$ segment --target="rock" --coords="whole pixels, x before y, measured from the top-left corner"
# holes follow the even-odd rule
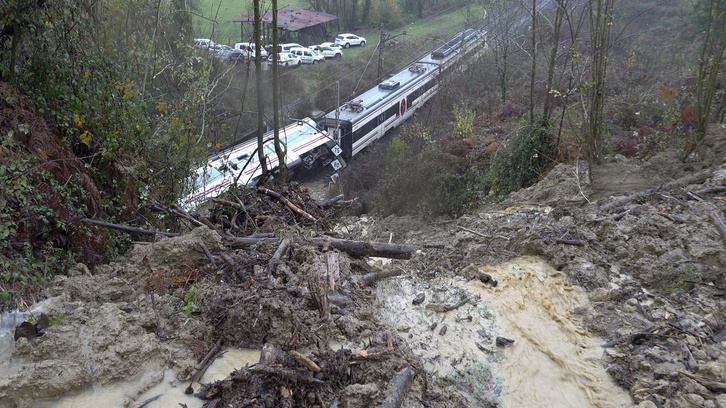
[[[639,405],[638,403],[637,408],[658,408],[656,404],[651,401],[647,400],[643,400]]]
[[[726,408],[726,394],[721,394],[717,396],[715,400],[715,404],[717,408]]]
[[[412,304],[414,305],[418,305],[424,302],[425,300],[425,293],[420,293],[412,300]]]
[[[704,364],[701,364],[699,370],[699,374],[717,379],[718,381],[722,381],[724,377],[725,371],[724,366],[720,363],[716,361],[712,361]]]
[[[705,400],[701,395],[692,393],[685,396],[686,399],[690,402],[696,406],[702,406]]]
[[[716,408],[716,405],[714,401],[712,400],[705,400],[703,404],[703,407],[706,408]]]
[[[508,347],[514,344],[515,340],[502,337],[498,336],[495,341],[496,346],[501,348]]]

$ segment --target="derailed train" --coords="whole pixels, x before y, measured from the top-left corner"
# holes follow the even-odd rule
[[[385,81],[318,119],[305,118],[280,129],[280,140],[286,150],[285,161],[289,169],[312,171],[330,166],[336,171],[342,167],[345,160],[349,160],[369,145],[403,122],[436,93],[439,86],[438,77],[444,72],[457,66],[485,47],[485,32],[480,29],[467,29]],[[242,143],[208,158],[206,164],[198,169],[194,175],[192,193],[182,199],[181,205],[190,210],[226,190],[232,184],[255,185],[262,172],[258,157],[258,141],[254,139]],[[268,170],[279,165],[273,142],[273,131],[264,134],[262,147]]]

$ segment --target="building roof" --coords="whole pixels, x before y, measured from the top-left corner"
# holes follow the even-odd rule
[[[317,11],[306,9],[297,9],[295,10],[286,9],[282,10],[278,10],[278,27],[283,30],[290,31],[296,31],[328,22],[336,19],[337,17],[333,15]],[[229,20],[232,22],[253,22],[255,17],[247,16]],[[262,21],[268,23],[272,24],[272,13],[268,12],[262,17]]]

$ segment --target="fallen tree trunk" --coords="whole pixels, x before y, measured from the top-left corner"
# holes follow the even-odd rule
[[[180,236],[182,234],[150,230],[111,223],[107,222],[84,218],[80,221],[87,223],[96,225],[108,228],[116,229],[132,233],[136,233],[148,235],[155,235],[157,234],[165,236],[170,237]]]
[[[662,190],[666,190],[690,184],[701,183],[710,177],[712,173],[710,170],[705,170],[698,173],[669,182],[657,187],[645,190],[612,202],[601,205],[601,210],[607,210],[624,205],[639,198]]]
[[[413,378],[413,371],[410,366],[396,374],[388,396],[381,406],[381,408],[399,408],[401,407],[412,384]]]
[[[321,238],[313,238],[310,240],[324,250],[331,249],[336,249],[356,257],[372,256],[373,257],[382,257],[396,259],[410,259],[413,252],[413,247],[406,244],[389,244],[370,241],[354,241],[325,237]]]
[[[281,238],[265,237],[223,237],[223,241],[226,246],[233,249],[237,249],[262,243],[279,243]]]

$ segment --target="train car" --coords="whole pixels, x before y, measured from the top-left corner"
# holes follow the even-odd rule
[[[439,85],[438,78],[444,72],[456,66],[461,67],[472,54],[484,49],[485,33],[477,29],[467,29],[446,42],[431,53],[413,63],[403,70],[335,110],[326,114],[316,122],[309,118],[298,121],[280,130],[281,139],[287,150],[286,163],[288,168],[294,171],[304,169],[321,169],[329,164],[337,171],[342,165],[338,155],[348,160],[408,118],[437,92]],[[242,143],[208,158],[207,163],[196,171],[191,182],[193,192],[182,199],[181,204],[186,210],[195,208],[208,199],[221,193],[233,184],[255,185],[263,170],[258,162],[257,139]],[[263,149],[269,170],[278,166],[272,131],[264,135]]]
[[[475,29],[468,29],[457,35],[432,52],[373,88],[363,93],[353,100],[347,102],[318,121],[318,125],[331,134],[335,134],[335,128],[339,129],[339,138],[337,142],[342,149],[344,159],[350,159],[372,143],[382,137],[390,130],[398,126],[434,95],[438,89],[438,76],[460,62],[465,57],[483,48],[485,32]]]
[[[205,201],[221,193],[234,183],[244,185],[255,185],[262,173],[262,169],[259,161],[257,139],[252,139],[207,158],[205,165],[197,169],[191,181],[191,193],[181,200],[182,207],[188,210],[195,208]],[[329,149],[327,145],[330,139],[327,132],[318,128],[313,120],[309,118],[305,118],[280,129],[279,135],[283,148],[287,151],[285,160],[288,168],[311,167],[323,150],[326,155]],[[278,159],[274,146],[274,132],[270,131],[264,134],[263,150],[268,170],[278,166]]]

